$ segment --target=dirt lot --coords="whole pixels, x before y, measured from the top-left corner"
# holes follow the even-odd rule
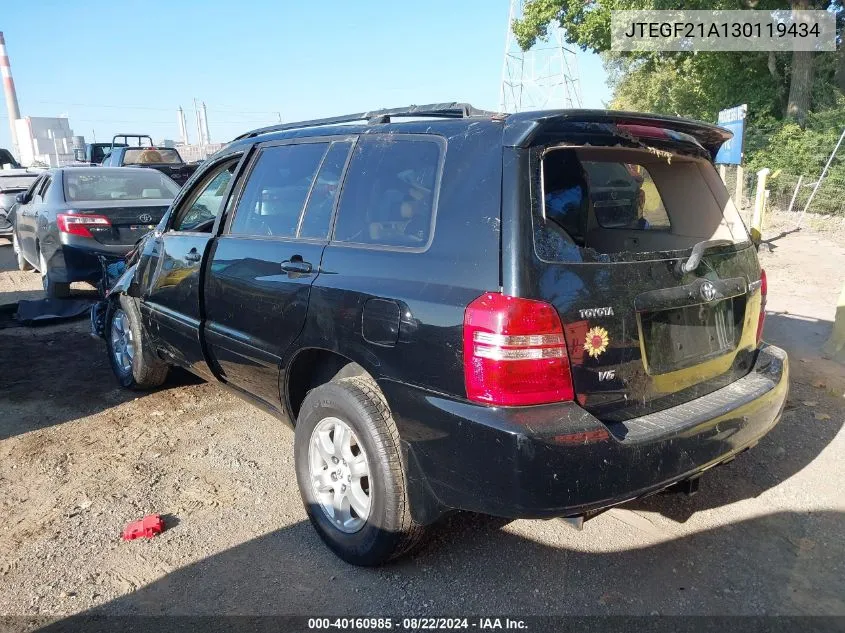
[[[753,450],[704,477],[698,496],[660,495],[612,510],[587,523],[580,533],[558,520],[510,522],[458,514],[437,527],[425,547],[413,557],[380,569],[358,569],[340,562],[322,544],[306,520],[297,491],[292,460],[292,430],[217,387],[178,373],[158,392],[140,395],[119,389],[110,372],[102,343],[89,337],[85,320],[59,326],[0,329],[0,614],[71,614],[87,610],[115,614],[447,614],[451,613],[588,614],[845,614],[845,431],[845,368],[819,358],[845,274],[843,239],[807,230],[779,237],[762,257],[769,276],[768,339],[791,351],[793,378],[789,406],[782,423]],[[13,271],[10,246],[0,246],[0,303],[38,296],[38,275]],[[168,530],[152,541],[121,542],[119,535],[124,524],[152,512],[167,514]],[[786,225],[775,224],[768,237],[776,237]]]

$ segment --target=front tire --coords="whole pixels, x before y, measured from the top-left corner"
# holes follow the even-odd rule
[[[302,404],[297,421],[295,437],[295,462],[300,491],[309,519],[323,541],[340,558],[354,565],[375,566],[407,553],[421,541],[425,528],[412,519],[409,501],[406,470],[402,459],[398,432],[384,397],[373,380],[362,375],[324,384],[310,392]]]
[[[70,283],[64,282],[58,282],[54,280],[50,273],[46,259],[39,247],[39,271],[41,275],[43,288],[47,297],[52,298],[66,298],[70,296]]]
[[[33,267],[24,257],[17,235],[16,230],[13,234],[12,239],[13,250],[16,256],[18,270],[23,271],[29,271],[33,269]]]
[[[135,390],[148,390],[163,385],[170,367],[157,357],[144,338],[139,312],[135,300],[122,294],[117,302],[110,303],[108,308],[105,331],[108,354],[113,371],[123,387]]]

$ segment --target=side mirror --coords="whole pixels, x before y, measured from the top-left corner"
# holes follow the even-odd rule
[[[23,193],[18,193],[15,197],[15,201],[19,204],[26,204],[29,202],[29,198],[25,192],[21,192]]]

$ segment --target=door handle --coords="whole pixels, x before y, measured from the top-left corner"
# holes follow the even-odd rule
[[[290,260],[286,260],[281,263],[281,268],[283,272],[305,274],[312,272],[312,264],[308,262],[303,261],[301,256],[297,255],[293,255]]]
[[[185,261],[192,262],[196,262],[200,261],[201,257],[195,248],[189,251],[184,257]]]

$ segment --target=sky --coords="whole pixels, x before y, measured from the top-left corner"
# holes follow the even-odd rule
[[[108,141],[114,133],[147,133],[156,138],[178,139],[177,106],[185,108],[190,138],[195,141],[194,99],[207,104],[211,141],[223,143],[248,130],[282,120],[293,121],[403,105],[463,100],[484,109],[498,109],[509,0],[429,0],[425,3],[372,0],[344,1],[240,0],[142,0],[68,2],[64,0],[5,1],[0,14],[0,30],[4,33],[22,116],[68,116],[74,133],[91,140]],[[599,57],[579,52],[578,63],[584,107],[601,107],[611,98]],[[11,147],[8,114],[3,100],[0,110],[0,147]]]

